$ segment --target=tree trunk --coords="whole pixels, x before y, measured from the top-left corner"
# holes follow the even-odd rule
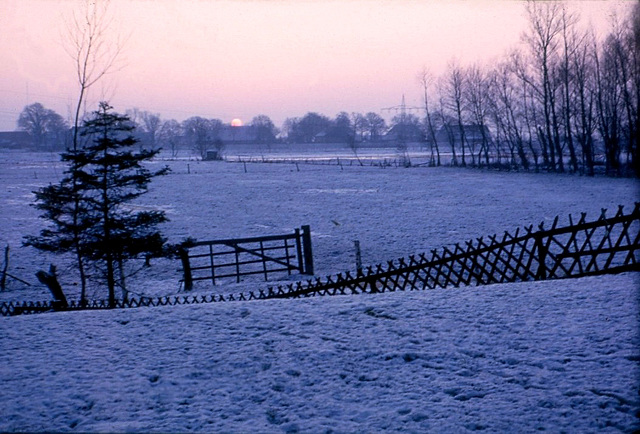
[[[53,264],[52,266],[51,264],[49,272],[41,270],[36,273],[36,276],[39,281],[47,286],[51,292],[54,299],[54,307],[68,307],[68,303],[62,289],[60,284],[57,279],[56,268]]]

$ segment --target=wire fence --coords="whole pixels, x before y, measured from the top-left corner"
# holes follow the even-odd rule
[[[557,216],[549,229],[543,223],[498,236],[482,237],[449,247],[368,267],[351,272],[243,293],[223,295],[193,295],[135,298],[117,301],[115,308],[127,308],[273,299],[416,290],[512,282],[570,278],[640,270],[640,203],[636,203],[632,211],[626,215],[621,205],[613,217],[607,217],[605,208],[597,220],[588,221],[584,212],[576,222],[570,215],[568,224],[561,227]],[[76,301],[63,306],[58,302],[45,302],[1,303],[0,313],[5,316],[49,311],[99,309],[111,308],[107,301],[93,301],[83,306]]]

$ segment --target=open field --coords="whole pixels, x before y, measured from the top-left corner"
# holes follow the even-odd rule
[[[568,215],[586,212],[591,219],[597,218],[604,207],[614,212],[618,205],[631,206],[638,197],[640,183],[635,179],[590,178],[566,175],[542,175],[424,167],[411,168],[274,164],[246,164],[235,163],[176,160],[158,160],[152,164],[158,166],[168,164],[172,170],[171,175],[153,181],[150,191],[136,203],[136,207],[163,209],[171,221],[162,227],[170,242],[178,242],[189,236],[202,240],[288,233],[304,224],[311,225],[316,274],[323,276],[355,268],[354,240],[360,240],[363,264],[375,264],[468,240],[542,222],[549,222],[559,214],[565,223]],[[77,278],[68,258],[45,255],[31,248],[20,247],[24,235],[38,233],[44,224],[33,207],[33,190],[50,182],[57,182],[64,169],[56,154],[7,153],[0,162],[0,178],[5,188],[0,191],[0,245],[11,245],[10,272],[34,285],[30,288],[13,281],[4,298],[48,299],[48,291],[37,283],[33,273],[54,263],[58,264],[65,289],[71,299],[75,296]],[[130,279],[130,289],[137,293],[156,295],[174,294],[179,290],[179,261],[153,261],[152,267]],[[195,290],[226,292],[234,288],[222,285],[216,288],[202,282]],[[258,278],[245,280],[241,286],[265,287],[266,283]],[[98,287],[90,295],[97,298],[106,297]]]
[[[640,384],[640,280],[637,272],[620,275],[415,292],[103,311],[68,312],[0,318],[0,401],[0,431],[159,432],[508,432],[631,432],[640,428],[638,388]],[[135,207],[164,209],[172,221],[163,227],[172,243],[189,236],[204,239],[284,233],[303,224],[311,225],[317,275],[324,275],[354,268],[353,239],[361,240],[364,264],[371,264],[482,236],[586,211],[595,220],[602,209],[633,204],[639,190],[638,180],[485,172],[472,170],[271,164],[246,164],[238,163],[158,160],[153,165],[169,164],[174,172],[156,182]],[[12,245],[10,271],[34,283],[29,288],[12,280],[2,299],[49,299],[46,289],[36,284],[32,273],[54,261],[61,266],[65,290],[74,297],[73,272],[66,258],[47,256],[19,246],[23,235],[36,233],[43,225],[32,206],[32,190],[60,178],[63,168],[54,155],[8,153],[0,161],[0,242]],[[180,277],[176,261],[154,261],[151,268],[129,280],[134,292],[153,294],[176,294]],[[194,290],[227,292],[267,286],[260,278],[214,288],[201,282]],[[105,297],[99,286],[92,287],[93,297]]]

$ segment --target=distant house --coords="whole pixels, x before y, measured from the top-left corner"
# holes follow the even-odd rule
[[[313,139],[313,143],[349,143],[353,141],[353,133],[350,131],[343,131],[337,128],[331,128],[315,135]]]
[[[482,126],[474,124],[462,125],[465,141],[465,145],[473,149],[477,149],[483,144],[485,140],[488,145],[492,145],[493,141],[491,134],[487,126]],[[449,124],[441,127],[436,133],[436,139],[439,146],[451,146],[452,143],[457,147],[461,147],[461,130],[458,124],[453,125]]]
[[[28,148],[33,146],[33,141],[31,137],[27,132],[23,131],[11,131],[9,132],[0,132],[0,148],[12,148],[10,149]]]
[[[396,124],[382,137],[382,141],[389,142],[403,142],[407,143],[412,142],[422,142],[425,140],[425,136],[421,129],[417,125],[411,124]]]

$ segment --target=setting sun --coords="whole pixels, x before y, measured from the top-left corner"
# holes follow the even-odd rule
[[[242,119],[236,118],[231,121],[231,126],[235,127],[239,127],[243,125]]]

